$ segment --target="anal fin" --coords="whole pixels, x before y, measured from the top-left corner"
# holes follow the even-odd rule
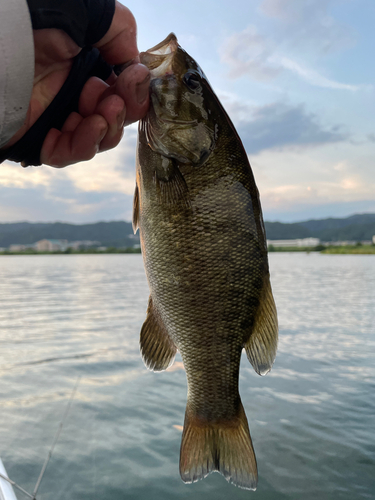
[[[227,481],[243,489],[255,490],[257,486],[257,465],[246,416],[241,402],[240,401],[238,417],[226,422],[203,422],[192,414],[187,406],[185,417],[180,456],[180,474],[183,481],[187,483],[195,482],[216,471],[222,474]]]
[[[174,343],[170,337],[160,315],[153,304],[152,298],[150,295],[147,313],[147,317],[142,327],[140,335],[140,348],[143,360],[147,368],[154,371],[160,371],[165,370],[172,365],[177,351],[177,349]]]
[[[249,339],[245,345],[246,354],[255,371],[260,375],[264,375],[270,371],[274,362],[276,355],[278,340],[278,324],[276,307],[272,292],[269,276],[267,276],[262,291],[260,298],[260,304],[255,319],[254,325]]]

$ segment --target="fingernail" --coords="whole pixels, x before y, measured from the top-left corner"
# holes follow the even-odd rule
[[[147,98],[149,93],[149,89],[150,75],[148,74],[144,80],[136,84],[136,93],[137,101],[139,105],[143,104]]]
[[[124,126],[125,119],[126,113],[126,109],[124,108],[117,116],[117,124],[118,130],[121,130]]]
[[[99,146],[101,142],[104,138],[108,130],[108,126],[107,126],[103,128],[100,134],[98,139],[97,140],[96,144]]]

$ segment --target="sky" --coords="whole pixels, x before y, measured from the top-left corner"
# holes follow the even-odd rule
[[[374,57],[375,35],[375,1],[370,0],[192,0],[181,2],[166,0],[131,0],[124,2],[134,14],[138,25],[138,45],[140,50],[146,50],[160,42],[173,30],[181,46],[197,60],[236,126],[249,157],[259,191],[265,220],[291,222],[316,218],[345,217],[355,213],[375,212],[375,70]],[[93,160],[58,170],[47,166],[23,168],[11,162],[1,165],[0,186],[0,222],[31,221],[87,223],[102,220],[131,220],[132,203],[135,181],[135,153],[137,128],[136,124],[126,128],[121,144],[112,151],[99,154]]]

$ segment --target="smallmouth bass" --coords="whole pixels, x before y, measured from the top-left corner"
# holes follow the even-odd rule
[[[141,246],[150,292],[147,316],[140,333],[140,347],[145,366],[154,371],[166,370],[173,362],[178,349],[181,354],[188,380],[188,393],[180,456],[180,473],[184,482],[194,482],[214,471],[220,472],[230,482],[244,489],[257,489],[257,466],[247,420],[238,389],[240,360],[243,347],[256,372],[262,375],[270,371],[276,355],[278,330],[276,309],[270,283],[265,232],[258,192],[245,150],[235,129],[198,64],[180,47],[174,34],[170,34],[163,42],[141,54],[141,60],[151,71],[149,112],[139,125],[136,184],[133,215],[133,230],[140,229]]]

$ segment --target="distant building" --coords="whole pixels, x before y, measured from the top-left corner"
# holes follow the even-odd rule
[[[83,241],[73,241],[68,243],[67,246],[74,249],[74,250],[78,250],[81,248],[87,248],[99,246],[102,243],[98,241],[85,240]]]
[[[318,238],[309,237],[309,238],[296,239],[284,240],[267,240],[267,246],[271,245],[275,247],[314,247],[320,244],[320,239]]]
[[[21,252],[25,250],[26,249],[26,245],[17,244],[13,244],[9,246],[9,251],[12,252]]]
[[[375,246],[375,235],[373,235],[372,238],[372,242]]]
[[[354,246],[358,243],[355,241],[330,241],[323,244],[326,246]]]
[[[334,241],[322,243],[326,246],[355,246],[359,244],[359,243],[362,245],[371,245],[371,241],[361,240],[363,241],[353,240],[350,240],[346,241]]]
[[[49,252],[56,251],[65,251],[68,246],[68,241],[66,240],[44,239],[35,243],[35,248],[36,250],[41,252],[45,251]]]

